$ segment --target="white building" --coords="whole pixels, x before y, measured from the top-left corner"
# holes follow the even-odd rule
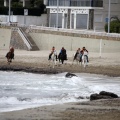
[[[101,29],[99,28],[103,29],[106,22],[107,22],[108,18],[108,12],[109,0],[44,0],[44,4],[45,3],[47,7],[46,6],[48,13],[48,26],[53,27],[76,29],[95,29],[93,28]],[[111,17],[114,16],[120,17],[120,0],[110,0],[111,2]]]

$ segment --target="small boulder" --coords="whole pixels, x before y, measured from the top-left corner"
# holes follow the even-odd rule
[[[105,99],[112,99],[112,97],[110,96],[102,95],[95,93],[96,94],[91,94],[90,97],[91,102],[92,100]]]
[[[118,95],[115,94],[111,92],[102,91],[98,94],[102,95],[109,96],[113,98],[118,98]]]
[[[65,77],[70,78],[72,78],[74,76],[78,77],[76,75],[71,73],[67,73],[65,76]]]

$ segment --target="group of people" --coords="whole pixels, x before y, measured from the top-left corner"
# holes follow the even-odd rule
[[[77,50],[75,54],[74,59],[74,61],[79,53],[80,56],[80,63],[82,61],[82,57],[85,52],[88,53],[88,50],[84,47],[83,46],[82,51],[79,47]],[[87,60],[87,62],[89,62],[87,53],[85,56],[86,56]]]
[[[88,50],[84,47],[83,46],[82,51],[79,47],[77,50],[75,54],[74,59],[74,61],[79,53],[80,57],[80,63],[82,61],[82,57],[85,51],[86,52],[88,53]],[[61,56],[65,57],[62,59],[67,60],[67,57],[66,50],[63,46],[62,49],[61,48],[60,52],[58,56],[56,54],[56,62],[58,58],[59,60],[60,56]],[[53,46],[50,54],[49,55],[49,59],[47,60],[50,60],[53,53],[56,52],[55,47]],[[87,61],[88,62],[89,62],[88,59],[88,55],[86,55]]]
[[[62,63],[63,63],[64,60],[67,60],[67,57],[66,50],[63,46],[62,49],[60,51],[58,57],[57,54],[56,55],[56,62],[58,58],[60,62],[61,59]],[[88,53],[88,50],[84,47],[83,46],[82,51],[79,47],[77,50],[74,57],[74,61],[76,59],[77,55],[80,55],[80,63],[82,61],[82,57],[85,51],[86,52]],[[14,59],[14,49],[12,46],[9,51],[6,55],[7,60],[9,63],[13,61],[11,60]],[[49,55],[48,61],[49,60],[50,60],[53,53],[56,53],[57,53],[55,47],[53,46],[50,54]],[[86,54],[87,62],[90,62],[88,60],[88,56]],[[63,60],[63,61],[62,62],[62,60]]]
[[[66,49],[63,47],[62,47],[58,56],[57,57],[57,53],[56,55],[56,62],[58,58],[60,61],[60,59],[67,60],[67,58]],[[53,53],[55,52],[56,54],[56,51],[54,46],[53,46],[50,54],[49,55],[48,61],[49,60],[50,60]]]

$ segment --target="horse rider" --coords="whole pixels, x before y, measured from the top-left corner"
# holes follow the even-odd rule
[[[14,59],[14,48],[12,46],[6,56],[8,61],[8,62],[12,62],[12,59]]]
[[[53,46],[50,54],[49,55],[49,59],[47,60],[50,60],[53,53],[56,52],[55,47]],[[56,56],[56,62],[57,60],[57,54]]]
[[[14,53],[14,48],[12,47],[11,46],[10,51],[13,55]]]
[[[78,54],[80,54],[80,58],[81,58],[82,52],[81,54],[81,50],[82,49],[78,48],[75,54],[74,59],[75,60]],[[80,60],[80,61],[81,61],[82,60]]]
[[[83,56],[84,52],[87,52],[88,54],[88,51],[84,46],[81,51],[81,52]],[[85,55],[87,59],[87,62],[89,62],[88,57],[88,55]],[[81,57],[82,59],[82,56]]]
[[[67,57],[66,50],[63,46],[62,48],[59,55],[63,56],[63,59],[66,60],[67,60]]]
[[[11,46],[10,50],[12,58],[13,60],[14,58],[14,48],[12,47]]]

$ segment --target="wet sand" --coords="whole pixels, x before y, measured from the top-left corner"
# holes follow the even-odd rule
[[[89,63],[87,67],[85,69],[83,66],[79,65],[75,62],[73,63],[72,61],[73,55],[75,51],[69,51],[67,52],[68,56],[68,60],[62,65],[61,63],[57,62],[57,64],[54,69],[51,62],[50,64],[48,61],[48,57],[49,51],[25,51],[15,50],[15,58],[11,64],[12,65],[8,65],[6,61],[5,55],[7,51],[8,50],[0,50],[0,70],[11,71],[11,70],[16,71],[20,71],[31,72],[39,74],[39,73],[50,74],[56,74],[62,72],[83,73],[101,74],[116,77],[120,77],[120,54],[118,53],[102,53],[102,55],[100,58],[99,53],[94,53],[90,52],[89,55]],[[92,101],[81,103],[70,103],[59,105],[46,106],[37,108],[33,108],[24,110],[9,112],[4,113],[0,113],[0,120],[103,120],[119,120],[120,118],[120,99],[115,99],[111,100],[104,100]]]

